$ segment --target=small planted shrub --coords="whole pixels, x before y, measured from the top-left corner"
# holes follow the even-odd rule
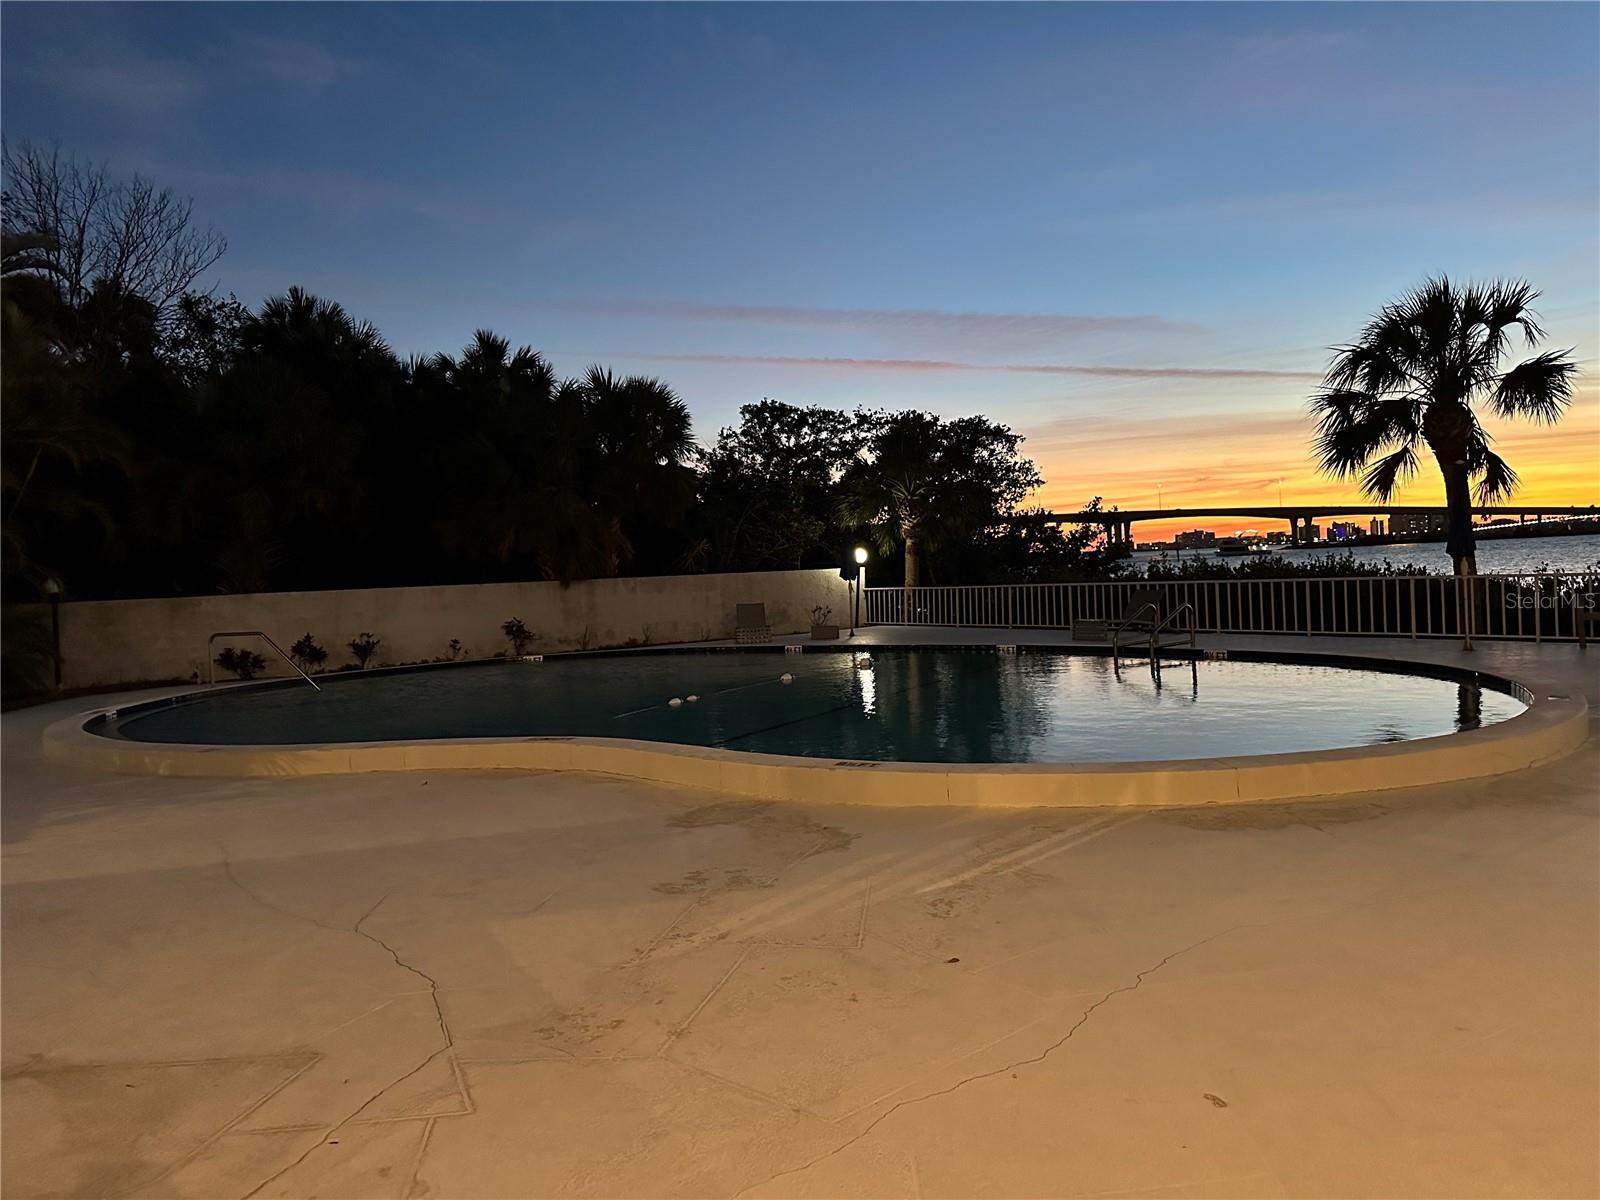
[[[309,674],[321,671],[328,657],[328,651],[317,643],[311,633],[308,632],[290,646],[290,653],[293,660],[301,669]]]
[[[511,618],[503,623],[501,627],[503,632],[510,643],[512,655],[519,657],[525,654],[535,638],[535,633],[527,628],[521,618]]]
[[[811,636],[813,640],[832,640],[839,638],[839,630],[837,625],[831,624],[831,607],[818,605],[811,608]]]
[[[381,639],[374,637],[370,632],[362,632],[348,643],[349,648],[353,655],[360,669],[366,669],[369,661],[374,655],[381,644]]]
[[[448,657],[450,661],[454,661],[458,660],[464,656],[465,651],[459,639],[451,638],[448,644]]]
[[[225,647],[215,658],[216,665],[235,674],[240,680],[249,680],[254,678],[256,674],[265,668],[265,659],[259,654],[248,649],[233,647]]]

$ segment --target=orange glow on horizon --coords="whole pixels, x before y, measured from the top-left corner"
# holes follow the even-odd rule
[[[1107,508],[1203,508],[1235,503],[1270,506],[1306,503],[1341,503],[1362,498],[1358,482],[1334,480],[1320,473],[1311,455],[1312,421],[1302,411],[1284,413],[1238,413],[1129,420],[1100,417],[1069,418],[1027,429],[1023,452],[1032,457],[1046,481],[1029,501],[1057,511],[1076,510],[1097,494]],[[1521,482],[1509,504],[1587,505],[1600,503],[1600,388],[1590,376],[1581,382],[1573,405],[1557,427],[1486,420],[1496,448],[1517,471]],[[1177,532],[1199,528],[1227,535],[1252,527],[1263,534],[1287,527],[1287,522],[1245,517],[1177,518],[1136,523],[1132,534],[1136,541],[1170,541]],[[1410,505],[1443,505],[1443,487],[1436,465],[1424,449],[1417,475],[1392,502]],[[1383,504],[1366,500],[1372,515],[1383,515]]]

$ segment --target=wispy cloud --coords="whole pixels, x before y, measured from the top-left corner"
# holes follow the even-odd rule
[[[624,357],[663,361],[717,365],[755,365],[789,367],[813,367],[868,371],[931,372],[988,372],[1137,379],[1209,379],[1232,380],[1250,379],[1321,380],[1321,372],[1258,369],[1173,366],[1082,365],[1014,363],[982,363],[946,360],[705,354],[653,354],[635,352]]]
[[[355,74],[362,66],[356,60],[339,55],[318,43],[302,39],[257,32],[240,32],[235,40],[243,55],[242,68],[265,81],[289,89],[308,92],[321,91]]]
[[[184,105],[199,95],[203,87],[199,76],[184,64],[148,56],[126,45],[113,52],[96,53],[79,48],[69,52],[40,52],[22,70],[28,79],[60,95],[141,113],[166,112]]]
[[[706,304],[681,301],[608,301],[576,300],[549,307],[592,315],[635,319],[752,324],[808,329],[830,329],[961,346],[971,351],[996,350],[1024,351],[1066,341],[1112,334],[1164,335],[1201,333],[1201,327],[1148,314],[995,313],[905,309],[836,308],[775,305]]]
[[[250,82],[281,90],[315,94],[355,74],[363,65],[316,42],[266,33],[242,32],[233,35],[231,51],[225,54],[202,53],[189,60],[158,56],[96,32],[68,45],[39,50],[21,69],[27,78],[55,94],[146,114],[168,112],[197,104],[208,96]]]

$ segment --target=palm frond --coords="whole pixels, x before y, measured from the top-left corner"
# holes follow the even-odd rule
[[[1521,327],[1529,347],[1545,336],[1543,331],[1530,307],[1541,293],[1526,281],[1499,281],[1491,288],[1491,313],[1488,320],[1491,327],[1500,330],[1508,330],[1513,326]]]
[[[1393,498],[1400,486],[1411,479],[1417,471],[1418,463],[1414,445],[1408,444],[1382,458],[1363,475],[1361,487],[1364,493],[1382,501],[1387,501]]]
[[[1313,398],[1312,409],[1319,419],[1314,445],[1321,470],[1340,479],[1356,476],[1373,455],[1397,442],[1408,441],[1415,436],[1415,427],[1406,424],[1410,407],[1403,397],[1381,398],[1367,392],[1329,389]]]
[[[1518,482],[1518,475],[1503,458],[1483,445],[1479,447],[1472,468],[1475,473],[1481,470],[1482,474],[1475,486],[1478,502],[1484,506],[1509,499],[1514,492]]]
[[[1554,424],[1571,403],[1572,382],[1578,371],[1578,365],[1569,357],[1570,351],[1548,351],[1522,362],[1501,376],[1490,399],[1490,406],[1497,415],[1504,417],[1525,417],[1540,423]]]

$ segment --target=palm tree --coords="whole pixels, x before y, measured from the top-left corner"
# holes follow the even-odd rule
[[[1442,275],[1380,310],[1351,345],[1340,347],[1310,408],[1318,421],[1315,445],[1322,471],[1339,478],[1360,478],[1364,493],[1388,502],[1419,468],[1419,449],[1425,445],[1438,464],[1444,480],[1448,512],[1447,548],[1459,576],[1476,574],[1471,509],[1474,488],[1482,506],[1510,497],[1517,484],[1517,474],[1491,447],[1475,409],[1484,407],[1500,418],[1522,417],[1545,424],[1555,424],[1570,402],[1572,380],[1578,369],[1566,351],[1545,351],[1503,370],[1502,361],[1518,328],[1530,348],[1545,336],[1530,307],[1539,294],[1525,281],[1504,281],[1458,286]]]
[[[596,511],[608,517],[622,538],[622,558],[634,560],[634,570],[660,569],[663,547],[669,544],[694,501],[697,478],[689,463],[694,447],[689,408],[668,384],[656,378],[640,376],[619,377],[597,366],[565,386],[563,393],[576,399],[577,407],[564,409],[581,473],[580,489]]]
[[[865,445],[865,454],[844,473],[837,509],[838,519],[847,526],[866,529],[884,554],[903,548],[905,590],[919,586],[923,553],[936,550],[944,540],[967,534],[1011,509],[1041,481],[1033,464],[1018,454],[1021,437],[978,416],[946,422],[928,413],[908,411],[886,417]]]

